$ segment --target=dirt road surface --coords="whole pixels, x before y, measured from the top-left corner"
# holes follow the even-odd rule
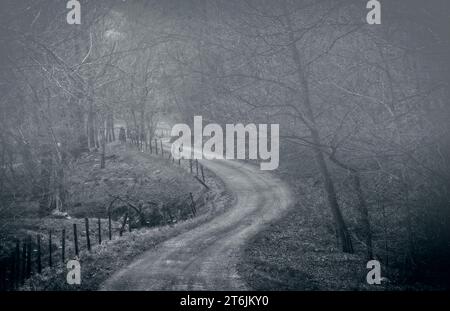
[[[259,167],[235,161],[219,160],[202,160],[202,163],[223,180],[236,199],[233,206],[224,213],[218,215],[210,221],[168,240],[157,247],[144,253],[128,266],[117,272],[102,285],[101,290],[248,290],[247,286],[236,272],[236,264],[241,251],[247,240],[260,230],[270,221],[280,217],[283,213],[292,203],[292,196],[287,185],[269,172],[259,170]]]

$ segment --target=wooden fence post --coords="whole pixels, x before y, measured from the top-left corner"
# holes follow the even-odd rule
[[[78,242],[77,231],[77,225],[75,222],[73,225],[74,242],[75,252],[76,256],[80,255],[79,254]]]
[[[42,271],[41,254],[41,238],[40,234],[37,234],[37,266],[38,272],[40,275]]]
[[[86,238],[86,242],[88,251],[91,251],[90,237],[89,232],[89,219],[87,218],[85,218],[85,222]]]
[[[205,182],[205,177],[204,172],[203,165],[201,165],[201,173],[203,182]]]
[[[111,213],[109,210],[108,215],[108,224],[109,236],[109,240],[112,240],[112,226],[111,217]]]
[[[158,154],[158,147],[157,140],[155,137],[155,152],[157,156]]]
[[[199,166],[198,159],[196,159],[196,174],[198,177],[199,173]]]
[[[193,164],[192,159],[189,159],[190,172],[192,175],[193,169]]]
[[[65,228],[62,229],[61,243],[62,247],[61,252],[61,257],[63,264],[65,261],[65,239],[66,241],[65,236]]]
[[[164,157],[164,152],[162,140],[160,140],[160,144],[161,152],[162,157]]]
[[[153,153],[153,149],[151,139],[150,137],[149,150],[150,148],[150,153],[152,154]]]
[[[53,263],[52,256],[52,230],[50,230],[49,233],[49,267],[52,267],[52,261]]]
[[[191,199],[191,207],[194,217],[196,216],[196,209],[195,202],[193,196],[194,195],[190,192],[189,194]]]
[[[102,242],[101,229],[101,220],[102,219],[98,218],[98,238],[99,246]]]

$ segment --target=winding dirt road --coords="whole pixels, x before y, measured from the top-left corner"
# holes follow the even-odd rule
[[[202,160],[203,164],[215,173],[226,185],[236,198],[235,205],[223,213],[193,229],[168,240],[154,249],[147,251],[127,267],[116,273],[102,285],[101,290],[247,290],[246,286],[239,276],[236,271],[236,265],[240,251],[248,239],[260,230],[264,224],[279,217],[289,206],[293,200],[287,185],[267,171],[261,171],[258,167],[235,161],[217,160],[210,161]]]

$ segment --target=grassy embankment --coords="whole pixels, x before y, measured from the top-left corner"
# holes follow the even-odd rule
[[[111,274],[127,264],[135,257],[145,251],[156,246],[161,242],[201,223],[224,210],[232,198],[227,192],[223,184],[209,171],[205,169],[206,181],[210,188],[208,192],[189,172],[188,163],[182,163],[181,167],[165,157],[143,153],[131,148],[116,145],[109,148],[107,156],[106,169],[100,169],[100,154],[90,153],[85,155],[75,163],[67,174],[67,187],[68,191],[67,210],[70,217],[62,218],[50,217],[38,218],[38,204],[34,202],[23,202],[19,212],[10,210],[2,219],[2,244],[13,246],[14,239],[22,239],[29,235],[34,238],[38,233],[42,234],[43,264],[44,268],[41,274],[34,273],[21,289],[26,290],[95,290]],[[77,222],[82,280],[82,285],[67,285],[66,280],[67,269],[61,262],[61,230],[66,228],[66,261],[75,257],[74,250],[72,227]],[[47,267],[48,242],[47,238],[49,229],[53,231],[53,262],[58,263],[51,268]],[[119,233],[124,214],[131,211],[133,216],[132,232],[128,232],[128,224],[120,238]],[[92,248],[91,252],[87,251],[83,217],[90,218],[90,237]],[[108,231],[107,210],[111,205],[113,220],[113,239],[108,241]],[[98,245],[97,218],[101,218],[102,230],[102,244]],[[197,216],[193,217],[189,195],[191,191],[196,202]],[[132,209],[128,209],[129,204],[138,207],[145,217],[145,224]],[[33,255],[37,246],[33,245]],[[33,271],[37,272],[34,264]]]

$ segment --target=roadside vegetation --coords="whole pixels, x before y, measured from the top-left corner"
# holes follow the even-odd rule
[[[8,214],[4,213],[1,219],[2,254],[5,256],[13,252],[16,240],[25,241],[27,237],[32,237],[32,277],[26,281],[20,290],[95,290],[106,278],[145,251],[157,246],[161,242],[198,225],[223,211],[229,204],[231,197],[226,191],[222,183],[209,171],[205,168],[205,179],[209,187],[208,191],[190,174],[188,163],[178,164],[160,156],[139,151],[134,146],[115,143],[108,146],[107,159],[107,169],[100,169],[100,155],[97,151],[84,154],[73,165],[67,179],[67,213],[37,218],[38,203],[30,201],[24,202],[19,214],[14,214],[18,209],[12,205]],[[65,262],[78,257],[82,268],[82,285],[68,285],[66,281],[67,269],[61,261],[61,231],[66,229]],[[37,246],[35,238],[39,233],[42,237],[42,274],[37,274]],[[85,217],[91,222],[90,233],[91,252],[86,247]],[[79,256],[75,255],[72,225],[77,224],[78,232]],[[48,235],[51,229],[53,235],[52,246],[52,256],[53,266],[49,267]],[[108,237],[108,217],[110,211],[112,219],[112,241]],[[97,219],[101,222],[102,244],[98,243]],[[194,217],[190,192],[195,200],[196,212]],[[124,221],[124,215],[128,213],[131,220]],[[135,206],[137,211],[129,206]]]

